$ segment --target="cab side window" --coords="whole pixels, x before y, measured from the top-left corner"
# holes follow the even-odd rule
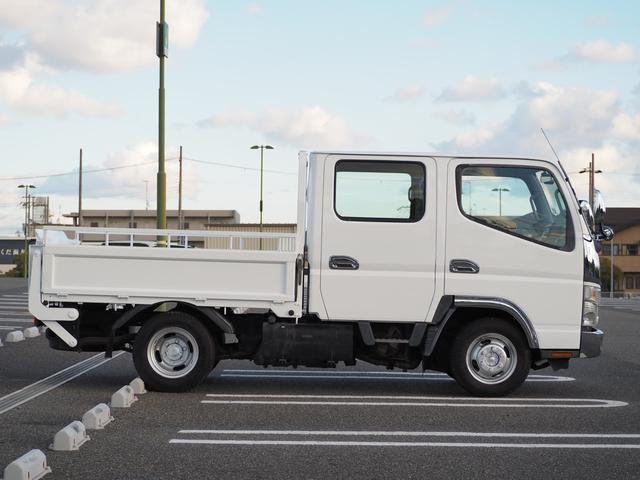
[[[488,166],[473,165],[457,167],[458,200],[459,206],[465,216],[487,226],[543,245],[562,250],[572,250],[574,243],[573,230],[567,210],[567,205],[556,180],[548,170],[532,167]]]
[[[340,219],[347,221],[395,222],[417,222],[423,217],[425,208],[425,169],[423,164],[411,162],[340,160],[335,166],[334,206],[335,212]]]

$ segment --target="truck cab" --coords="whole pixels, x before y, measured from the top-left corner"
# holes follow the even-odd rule
[[[561,162],[526,158],[454,156],[422,154],[338,152],[300,152],[297,234],[270,244],[278,246],[268,250],[242,249],[244,237],[267,238],[274,235],[229,233],[67,228],[74,244],[52,244],[43,239],[33,252],[29,307],[38,320],[50,327],[48,336],[54,349],[130,350],[142,379],[152,388],[179,392],[197,385],[221,359],[245,358],[266,366],[335,367],[340,361],[352,366],[357,359],[391,368],[440,370],[452,376],[468,392],[478,395],[506,395],[520,386],[532,368],[567,368],[570,358],[598,356],[603,334],[597,328],[600,289],[597,240],[611,237],[613,231],[603,225],[605,209],[599,192],[596,196],[596,211],[577,199]],[[229,235],[229,249],[136,248],[135,235]],[[82,233],[105,234],[105,246],[82,245]],[[108,236],[129,235],[130,246],[110,247]],[[146,281],[141,272],[158,272],[171,267],[171,276]],[[87,269],[97,273],[87,280]]]

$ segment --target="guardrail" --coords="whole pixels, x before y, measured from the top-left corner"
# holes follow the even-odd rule
[[[189,240],[197,239],[203,241],[204,248],[213,249],[252,250],[265,250],[287,252],[296,252],[296,233],[221,231],[142,229],[97,227],[51,226],[46,226],[42,229],[42,236],[40,242],[44,245],[55,243],[65,243],[58,234],[52,234],[52,232],[62,232],[68,242],[79,244],[113,246],[179,248],[191,248]],[[83,236],[93,236],[91,241],[83,241]],[[93,239],[97,236],[98,240]]]
[[[640,293],[620,291],[614,291],[612,295],[611,292],[605,291],[601,293],[601,299],[633,299],[640,300]]]

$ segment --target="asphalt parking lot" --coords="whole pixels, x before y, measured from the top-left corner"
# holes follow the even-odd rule
[[[136,377],[129,354],[122,354],[108,361],[95,354],[51,351],[42,336],[0,347],[0,413],[0,436],[0,469],[33,447],[44,451],[53,472],[44,478],[142,479],[147,478],[293,478],[486,478],[640,478],[640,307],[627,303],[624,308],[604,307],[601,314],[601,326],[606,333],[605,350],[600,358],[574,361],[569,370],[533,372],[523,387],[507,399],[469,398],[450,378],[437,373],[387,371],[364,364],[326,371],[261,369],[248,362],[222,362],[202,386],[186,394],[145,393],[131,408],[114,410],[115,421],[102,430],[89,432],[92,439],[75,452],[54,452],[47,449],[57,431],[100,402],[107,402],[113,392]],[[11,305],[17,312],[24,289],[0,290],[0,307]],[[0,327],[29,326],[10,316],[8,306],[0,316]],[[0,330],[3,341],[10,328]],[[40,384],[32,384],[63,371]]]

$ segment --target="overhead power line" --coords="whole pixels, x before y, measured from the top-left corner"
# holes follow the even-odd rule
[[[0,181],[11,181],[18,180],[37,179],[58,177],[74,175],[78,175],[79,172],[76,170],[74,171],[57,173],[33,175],[27,176],[4,177],[0,177]],[[95,173],[111,171],[117,170],[152,164],[157,163],[154,161],[147,162],[143,162],[134,164],[130,164],[118,166],[89,170],[84,170],[83,173]],[[166,160],[172,160],[171,158]]]
[[[244,170],[255,171],[259,172],[261,170],[256,167],[251,167],[233,164],[195,159],[196,158],[182,157],[185,159],[196,163],[203,164],[211,165]],[[264,172],[279,174],[290,175],[296,175],[296,172],[290,172],[277,170],[267,169],[263,169]]]
[[[78,175],[78,170],[74,171],[44,174],[16,176],[8,177],[0,177],[0,181],[16,181],[34,179],[42,179]],[[201,160],[193,158],[183,157],[184,159],[195,163],[251,171],[259,171],[259,168],[245,166],[227,163]],[[140,166],[156,164],[156,160],[131,164],[88,170],[83,170],[83,174],[96,173],[100,173],[136,167]],[[290,172],[277,170],[265,169],[264,171],[269,173],[289,175],[296,175],[296,172]],[[178,159],[178,157],[171,157],[166,159],[168,161],[173,161]]]

